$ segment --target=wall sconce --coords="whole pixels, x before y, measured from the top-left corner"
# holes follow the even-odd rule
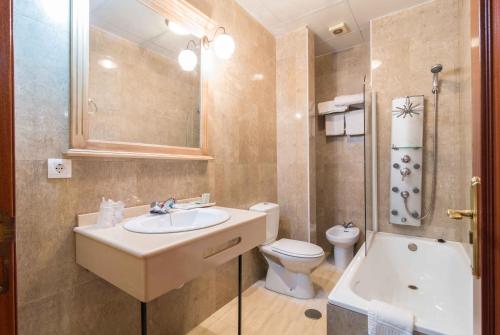
[[[214,50],[217,57],[226,60],[230,58],[234,52],[235,48],[235,44],[233,38],[228,34],[226,32],[224,27],[218,27],[215,31],[213,36],[211,40],[205,35],[202,39],[202,45],[207,49],[209,49],[210,43],[214,43]],[[222,31],[222,34],[217,36],[218,31]]]
[[[186,49],[182,50],[179,54],[178,57],[178,61],[181,67],[184,71],[193,71],[196,66],[198,62],[197,56],[194,51],[189,48],[191,43],[195,46],[193,47],[196,48],[196,43],[194,40],[190,40],[187,45]]]
[[[207,36],[203,36],[201,40],[200,46],[207,50],[210,48],[210,44],[213,43],[214,52],[218,58],[226,60],[230,58],[234,52],[235,48],[235,43],[232,37],[228,34],[226,32],[224,27],[218,27],[215,31],[211,40]],[[196,49],[197,46],[195,40],[190,40],[187,45],[185,49],[180,53],[178,57],[178,61],[181,67],[185,71],[192,71],[196,66],[198,61],[195,53],[189,48],[192,43]],[[222,31],[222,34],[217,35],[218,31]]]

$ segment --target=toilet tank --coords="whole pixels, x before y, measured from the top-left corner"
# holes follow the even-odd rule
[[[249,208],[250,211],[263,212],[267,214],[266,219],[266,240],[263,244],[268,244],[273,242],[277,239],[279,224],[279,205],[277,204],[267,202],[263,202],[254,205]]]

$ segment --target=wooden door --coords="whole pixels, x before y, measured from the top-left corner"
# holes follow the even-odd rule
[[[14,133],[13,76],[12,7],[12,0],[0,0],[0,335],[10,335],[16,333],[16,299],[14,219],[15,213],[14,198]]]
[[[474,296],[475,307],[481,306],[475,321],[479,326],[474,334],[491,335],[500,334],[500,0],[472,0],[471,5],[472,40],[480,43],[472,43],[472,96],[473,120],[473,173],[481,177],[480,198],[478,210],[479,223],[480,267],[481,277],[476,283],[477,290]]]
[[[490,156],[481,158],[488,164],[489,185],[487,189],[488,202],[484,206],[491,206],[491,210],[486,218],[488,228],[484,235],[486,242],[483,250],[486,254],[485,265],[487,271],[483,281],[484,290],[483,299],[489,299],[482,304],[487,308],[485,317],[489,320],[486,325],[489,334],[500,334],[500,328],[500,2],[496,0],[488,0],[485,5],[485,41],[484,72],[486,77],[483,81],[486,114],[490,123],[490,136],[491,144],[489,150],[483,154]]]

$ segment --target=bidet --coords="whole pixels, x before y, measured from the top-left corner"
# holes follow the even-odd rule
[[[331,256],[328,262],[334,263],[335,266],[340,269],[344,269],[348,266],[352,259],[354,254],[353,251],[354,244],[358,241],[359,237],[359,228],[350,225],[350,227],[345,225],[337,225],[327,230],[326,235],[327,239],[333,246],[334,253],[333,254],[333,260]]]

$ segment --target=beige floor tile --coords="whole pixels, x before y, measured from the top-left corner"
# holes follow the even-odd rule
[[[307,335],[311,334],[318,335],[326,334],[326,313],[327,297],[342,273],[327,262],[325,262],[312,273],[312,278],[317,290],[315,298],[306,300],[296,299],[267,290],[263,280],[257,282],[243,293],[243,331],[245,335]],[[233,335],[237,333],[237,298],[233,300],[221,308],[188,334],[190,335]],[[312,320],[304,316],[304,311],[309,308],[318,309],[324,316],[319,320]]]

